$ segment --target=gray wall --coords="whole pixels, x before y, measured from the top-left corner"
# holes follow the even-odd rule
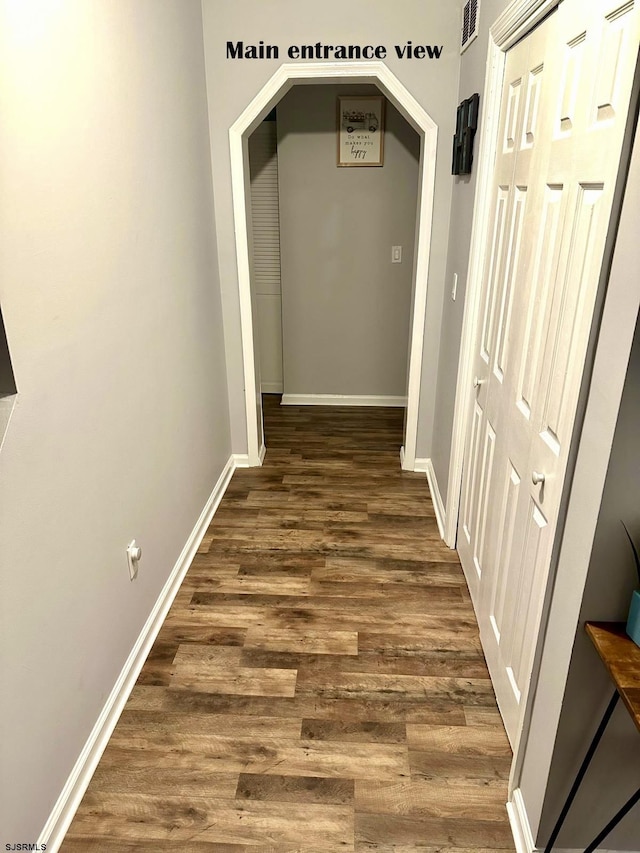
[[[336,104],[338,95],[377,94],[376,87],[324,86],[294,86],[277,107],[283,321],[284,393],[406,396],[407,365],[420,142],[418,135],[392,105],[387,104],[383,167],[339,168],[336,164]],[[391,264],[391,245],[403,246],[402,264]]]
[[[31,2],[4,4],[0,15],[1,91],[0,297],[20,395],[0,455],[0,672],[1,789],[0,844],[36,841],[123,666],[231,451],[214,230],[200,1],[196,0],[136,0],[135,4],[80,0],[33,10]],[[124,548],[135,536],[144,550],[137,581],[129,580]]]
[[[479,125],[475,140],[474,155],[475,160],[471,175],[452,178],[453,184],[451,214],[446,267],[444,275],[444,296],[439,347],[437,387],[431,456],[443,501],[447,500],[449,465],[458,365],[468,270],[473,211],[475,200],[479,146],[481,128]],[[479,35],[461,56],[459,86],[456,104],[477,92],[480,94],[480,109],[482,114],[489,33],[489,28],[509,4],[509,0],[481,0]],[[454,272],[458,274],[457,296],[454,302],[451,297]]]
[[[207,86],[212,127],[211,144],[218,247],[230,394],[230,414],[235,453],[246,452],[244,388],[231,183],[228,129],[281,65],[289,61],[285,49],[291,44],[326,43],[385,44],[391,50],[385,63],[439,126],[432,255],[429,274],[418,447],[419,455],[427,457],[431,444],[450,211],[451,184],[451,140],[454,131],[459,62],[460,2],[447,3],[406,0],[391,4],[388,0],[354,0],[347,9],[341,0],[327,0],[319,4],[302,4],[296,0],[279,0],[270,4],[257,0],[237,0],[233,3],[203,0]],[[240,40],[256,44],[261,40],[281,46],[279,60],[226,60],[226,40]],[[393,46],[408,41],[444,46],[440,60],[409,60],[396,58]]]

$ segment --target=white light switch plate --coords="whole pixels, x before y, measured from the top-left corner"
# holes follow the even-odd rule
[[[402,246],[392,246],[392,258],[391,256],[392,263],[402,263]]]

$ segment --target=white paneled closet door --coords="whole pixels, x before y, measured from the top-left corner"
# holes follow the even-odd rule
[[[253,246],[252,283],[254,289],[259,349],[261,387],[262,393],[283,393],[282,330],[280,252],[277,140],[276,121],[264,121],[249,138],[249,149]]]
[[[564,0],[557,11],[508,53],[504,80],[500,129],[492,196],[493,215],[474,354],[475,376],[471,428],[466,452],[458,546],[479,622],[481,639],[509,739],[517,744],[532,671],[579,394],[606,243],[638,49],[639,10],[634,0]]]

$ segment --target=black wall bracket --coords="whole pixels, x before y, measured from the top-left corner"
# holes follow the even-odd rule
[[[473,144],[478,122],[479,106],[479,94],[477,93],[461,102],[457,109],[456,132],[453,139],[452,174],[456,175],[471,174],[473,158]]]

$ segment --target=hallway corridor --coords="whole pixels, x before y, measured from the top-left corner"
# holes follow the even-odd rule
[[[237,470],[157,639],[62,846],[62,853],[229,853],[273,851],[421,851],[425,853],[482,853],[514,849],[505,807],[511,755],[482,654],[473,611],[457,556],[441,542],[424,475],[400,472],[403,409],[280,407],[278,397],[265,397],[265,427],[268,450],[263,468]]]

